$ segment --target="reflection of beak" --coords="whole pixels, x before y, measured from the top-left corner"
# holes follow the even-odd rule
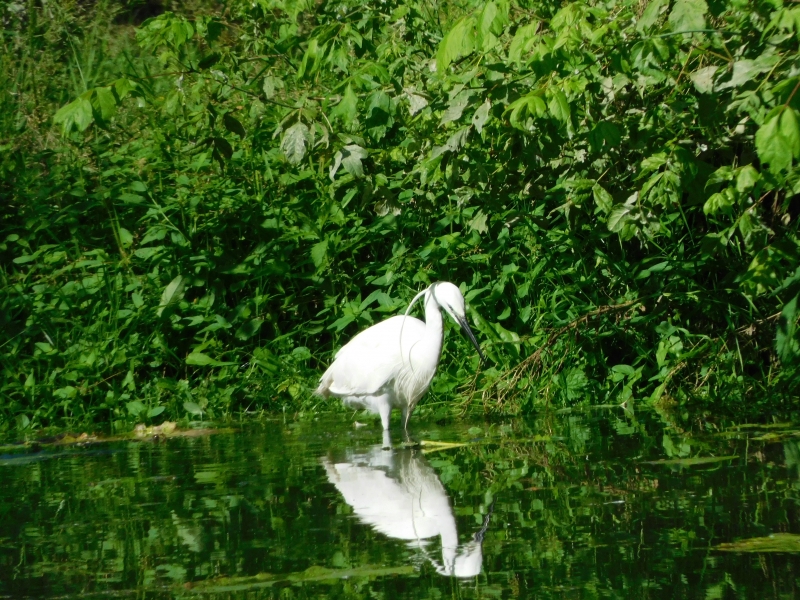
[[[457,318],[456,320],[464,332],[468,337],[473,344],[477,351],[482,361],[486,360],[485,356],[482,352],[477,341],[466,320],[466,317],[462,318]]]

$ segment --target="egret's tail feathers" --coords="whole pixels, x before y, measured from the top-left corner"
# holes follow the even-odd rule
[[[330,395],[330,379],[323,376],[318,386],[314,392],[314,394],[323,398],[328,398]]]

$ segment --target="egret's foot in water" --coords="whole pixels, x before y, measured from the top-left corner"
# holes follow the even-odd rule
[[[402,444],[403,449],[416,449],[420,448],[422,444],[418,441],[410,437],[406,431],[405,436],[405,440]]]

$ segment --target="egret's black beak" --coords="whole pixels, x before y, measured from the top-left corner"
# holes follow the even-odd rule
[[[477,351],[482,361],[486,360],[485,356],[482,352],[478,343],[465,318],[458,318],[457,321],[461,328],[473,344]]]

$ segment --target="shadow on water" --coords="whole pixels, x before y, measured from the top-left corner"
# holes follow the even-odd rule
[[[199,596],[214,598],[495,598],[542,597],[784,598],[797,596],[800,546],[800,427],[790,423],[759,424],[695,421],[686,416],[606,410],[559,414],[547,413],[529,419],[449,425],[415,422],[413,436],[428,443],[419,448],[383,450],[378,427],[355,428],[344,418],[290,424],[268,423],[206,436],[74,446],[43,454],[4,453],[0,465],[0,597],[134,596],[144,598]]]

